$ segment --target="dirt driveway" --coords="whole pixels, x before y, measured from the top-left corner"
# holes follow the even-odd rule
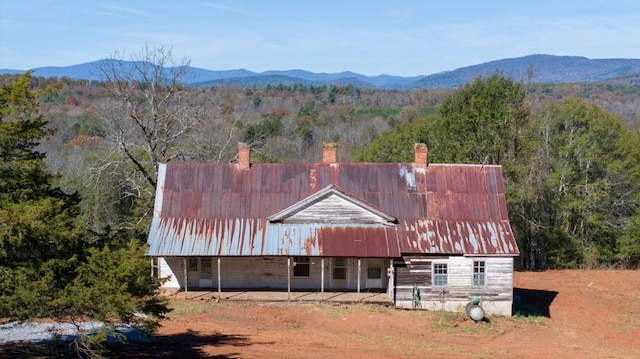
[[[163,323],[156,342],[143,348],[121,348],[118,357],[177,358],[428,358],[640,358],[640,271],[573,271],[519,272],[515,274],[515,292],[524,311],[543,315],[509,318],[491,317],[488,322],[475,324],[463,314],[458,314],[394,309],[380,305],[296,304],[279,303],[176,301],[172,319]]]

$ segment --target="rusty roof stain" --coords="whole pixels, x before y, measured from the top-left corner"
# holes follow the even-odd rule
[[[199,163],[195,164],[160,164],[153,219],[149,235],[149,256],[268,256],[397,257],[403,254],[429,253],[471,255],[518,255],[518,249],[508,219],[501,166],[430,164],[426,169],[410,164],[388,163],[320,163],[252,164],[249,169],[239,169],[236,164]],[[343,197],[367,211],[388,219],[393,218],[395,223],[333,223],[329,220],[306,223],[284,223],[268,219],[281,219],[281,214],[298,209],[328,189],[335,189]]]

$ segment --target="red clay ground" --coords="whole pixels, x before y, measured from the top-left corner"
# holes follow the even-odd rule
[[[511,318],[491,317],[488,322],[475,324],[464,315],[422,311],[402,310],[372,305],[273,304],[242,302],[190,306],[185,303],[175,303],[177,310],[183,313],[164,323],[158,334],[168,344],[163,353],[154,353],[161,357],[252,358],[428,358],[640,358],[640,271],[572,271],[517,272],[514,279],[515,290],[525,311],[535,311],[550,318],[536,316]],[[186,314],[189,310],[206,312]]]
[[[466,315],[428,311],[401,310],[379,305],[354,305],[236,302],[174,301],[175,310],[171,320],[163,322],[156,343],[115,348],[118,358],[327,358],[640,358],[640,271],[572,271],[520,272],[515,274],[515,292],[525,313],[537,312],[543,316],[490,317],[488,322],[474,324]]]

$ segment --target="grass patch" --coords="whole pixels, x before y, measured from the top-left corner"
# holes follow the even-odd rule
[[[530,316],[519,314],[515,314],[513,317],[514,320],[528,324],[539,325],[546,325],[547,323],[548,318],[547,318],[543,316]]]
[[[184,315],[191,315],[200,314],[212,311],[214,307],[228,304],[224,303],[218,303],[202,301],[175,301],[170,303],[169,308],[172,310],[168,313],[167,317],[171,319]]]
[[[514,314],[513,319],[524,323],[538,325],[546,325],[548,318],[544,316],[539,312],[537,308],[531,305],[517,305],[514,310]]]
[[[381,305],[369,304],[313,304],[312,309],[313,311],[321,313],[326,316],[335,318],[338,317],[343,317],[350,314],[363,312],[370,313],[390,313],[396,308],[393,308]]]
[[[442,332],[455,334],[456,333],[476,334],[489,333],[500,333],[504,331],[498,323],[487,318],[479,322],[472,321],[466,313],[458,312],[432,311],[429,322],[432,329]]]
[[[408,316],[424,322],[430,328],[440,332],[473,334],[478,333],[499,333],[504,331],[500,323],[486,318],[482,321],[477,323],[471,319],[465,312],[454,312],[431,310],[412,310],[376,305],[358,304],[336,305],[328,305],[318,304],[313,306],[313,311],[321,313],[327,317],[338,318],[343,318],[355,313],[380,313],[386,315],[391,315]]]

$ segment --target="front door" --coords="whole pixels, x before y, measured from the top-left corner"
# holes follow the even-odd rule
[[[213,284],[212,261],[211,257],[189,257],[187,261],[188,269],[187,275],[188,279],[188,288],[194,289],[201,288],[212,288]]]
[[[212,273],[212,264],[211,257],[199,257],[200,262],[200,266],[199,287],[202,288],[213,288]]]
[[[188,289],[194,289],[199,288],[199,282],[198,261],[198,257],[188,257],[187,262],[188,269],[187,270],[187,276],[188,280],[187,281]]]
[[[332,263],[332,269],[331,273],[332,283],[332,289],[348,289],[348,258],[333,258]]]

